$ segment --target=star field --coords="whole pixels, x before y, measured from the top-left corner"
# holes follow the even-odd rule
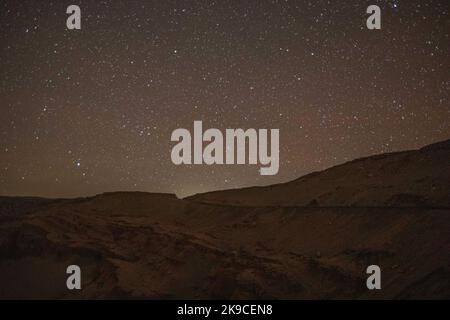
[[[445,0],[403,1],[211,1],[18,1],[6,0],[0,4],[0,80],[0,194],[57,197],[85,196],[108,191],[127,190],[176,193],[180,196],[219,189],[279,183],[359,157],[413,148],[450,138],[449,5]],[[256,166],[174,166],[170,160],[171,132],[177,128],[192,128],[194,120],[202,120],[205,128],[280,128],[280,173],[275,176],[260,176]],[[379,5],[382,12],[382,30],[366,29],[366,8],[373,3]],[[66,9],[71,3],[81,7],[82,30],[66,30]]]

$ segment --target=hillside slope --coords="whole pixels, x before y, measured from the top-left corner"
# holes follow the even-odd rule
[[[205,193],[186,198],[192,201],[207,203],[234,205],[257,206],[347,206],[370,207],[374,206],[401,207],[413,207],[417,206],[430,207],[450,207],[450,139],[417,150],[378,155],[355,160],[323,171],[310,174],[290,182],[266,187],[255,187]]]

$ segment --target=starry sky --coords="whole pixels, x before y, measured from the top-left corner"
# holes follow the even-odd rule
[[[450,138],[450,119],[449,38],[450,24],[448,0],[368,1],[275,0],[109,1],[92,0],[50,1],[3,0],[0,4],[0,194],[54,197],[75,197],[120,190],[176,193],[179,197],[212,190],[279,183],[363,156],[415,148]],[[192,129],[194,120],[203,120],[203,128],[276,128],[280,129],[280,172],[274,176],[260,176],[257,165],[175,166],[170,159],[172,131],[178,128]],[[382,30],[371,31],[366,28],[366,8],[372,4],[380,5],[382,13]],[[73,3],[81,7],[82,29],[74,31],[66,29],[66,8]]]

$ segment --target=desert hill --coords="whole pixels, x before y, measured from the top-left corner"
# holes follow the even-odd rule
[[[196,195],[187,199],[205,203],[252,206],[320,206],[397,207],[413,207],[417,206],[434,207],[450,207],[450,196],[449,192],[450,182],[450,139],[416,150],[385,154],[359,159],[319,172],[313,173],[287,183],[264,187],[254,187],[241,189],[212,192]]]
[[[51,199],[0,197],[0,298],[108,299],[112,298],[161,299],[191,298],[258,299],[269,298],[301,299],[450,298],[450,214],[448,194],[449,186],[449,140],[419,150],[376,156],[354,161],[277,186],[210,193],[181,200],[170,194],[118,192],[77,199]],[[367,291],[365,268],[371,264],[378,264],[382,270],[382,291]],[[66,267],[75,263],[82,268],[82,291],[69,291],[66,287]]]

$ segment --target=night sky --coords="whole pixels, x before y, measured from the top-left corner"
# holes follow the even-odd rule
[[[270,184],[292,180],[304,174],[368,155],[414,148],[450,138],[449,0],[393,1],[293,1],[257,0],[153,1],[31,1],[3,0],[0,4],[0,194],[55,197],[69,197],[91,195],[108,191],[139,191],[176,193],[180,196],[211,190]],[[194,120],[203,120],[203,128],[253,128],[280,129],[280,170],[277,176],[260,176],[257,165],[175,166],[170,159],[172,131],[178,128],[192,129]],[[382,30],[371,31],[366,28],[366,8],[372,4],[380,5],[382,12]],[[66,9],[71,3],[81,6],[82,30],[71,31],[66,28]]]

